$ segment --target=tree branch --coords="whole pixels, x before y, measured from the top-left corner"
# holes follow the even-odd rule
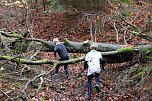
[[[149,53],[152,52],[152,44],[148,45],[144,45],[139,47],[131,47],[121,48],[115,51],[105,52],[101,52],[102,55],[106,62],[107,63],[119,63],[131,61],[136,57],[137,57],[137,55],[141,53],[145,53],[146,56],[147,52]],[[58,65],[69,64],[73,64],[79,62],[84,61],[84,57],[86,56],[84,56],[77,58],[64,61],[59,61],[46,59],[34,61],[25,59],[18,57],[2,56],[0,56],[0,60],[6,60],[19,63],[23,64],[34,65],[49,64],[56,65],[54,64]],[[141,57],[143,58],[142,54]]]
[[[146,35],[142,33],[144,32],[139,32],[129,31],[130,33],[137,36],[152,42],[152,36]],[[124,19],[123,19],[127,24],[138,30],[139,30],[137,26],[132,24],[132,23],[129,22]]]
[[[7,95],[10,94],[14,92],[14,90],[10,90],[6,92],[3,92],[0,88],[0,91],[4,94],[0,94],[0,98],[3,98],[4,96],[5,95],[10,101],[14,101]]]

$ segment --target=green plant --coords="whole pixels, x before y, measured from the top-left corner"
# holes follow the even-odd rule
[[[63,5],[60,4],[60,0],[48,0],[48,4],[50,5],[50,10],[52,10],[56,12],[59,12],[64,10],[64,9]]]

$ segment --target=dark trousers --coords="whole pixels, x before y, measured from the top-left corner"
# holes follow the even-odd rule
[[[64,64],[64,69],[65,75],[68,75],[69,74],[68,69],[68,64]],[[57,67],[55,69],[55,74],[58,74],[59,68],[61,65],[57,65]],[[60,58],[59,61],[69,60],[69,57],[65,57],[67,58]]]
[[[87,89],[88,87],[88,95],[90,98],[92,91],[92,84],[91,84],[94,74],[90,75],[88,77]],[[96,85],[99,85],[99,76],[100,74],[99,73],[95,73]]]

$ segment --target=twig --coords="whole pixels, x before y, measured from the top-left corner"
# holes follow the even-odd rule
[[[31,80],[28,81],[24,87],[21,92],[25,92],[26,88],[27,90],[28,85],[35,81],[37,79],[41,77],[42,76],[49,74],[50,72],[46,73],[42,73],[36,76]]]
[[[119,45],[119,35],[118,31],[116,27],[116,23],[114,21],[113,25],[116,32],[116,40]]]
[[[37,55],[38,52],[35,52],[34,55],[31,56],[29,60],[30,61],[31,61],[33,57]]]
[[[27,97],[27,95],[26,90],[28,86],[29,85],[37,79],[44,75],[46,75],[50,73],[50,72],[46,73],[42,73],[36,76],[31,80],[29,80],[21,91],[21,92],[24,96],[23,97],[25,100]]]
[[[95,33],[94,38],[94,42],[98,41],[96,40],[98,27],[96,21],[94,27],[95,27],[94,30],[94,35]]]
[[[119,11],[118,11],[117,7],[113,6],[113,4],[109,1],[111,0],[108,0],[108,2],[111,6],[112,7],[114,8],[118,15],[120,15]]]
[[[128,29],[129,26],[129,24],[125,30],[124,35],[124,39],[125,45],[127,45],[126,38],[126,33]],[[137,18],[139,14],[142,9],[142,8],[137,12],[136,16],[129,22],[131,23]],[[131,33],[130,36],[132,35]],[[124,19],[123,18],[123,20],[124,20]],[[130,39],[130,38],[129,37],[129,39]]]
[[[12,21],[7,21],[6,18],[7,20],[6,16],[5,16],[1,14],[1,15],[4,19],[6,26],[11,32],[13,30],[9,27],[10,25],[9,26],[10,22],[9,24],[7,23]],[[9,20],[10,20],[10,19],[9,18]]]
[[[44,80],[41,76],[40,79],[41,81],[39,86],[36,92],[38,93],[40,90],[44,81]]]
[[[152,42],[152,36],[147,35],[143,34],[144,30],[143,32],[139,32],[138,34],[133,34],[135,35],[145,39]],[[137,26],[132,24],[128,22],[124,19],[125,22],[136,29],[137,29]],[[124,29],[128,29],[126,27],[122,26]],[[128,32],[132,33],[131,29],[130,31],[129,29]]]
[[[10,73],[5,73],[4,75],[0,76],[0,78],[8,75],[17,74],[28,71],[30,70],[25,70],[24,72],[23,70],[21,71]]]
[[[87,15],[87,19],[90,24],[90,31],[91,41],[93,41],[93,31],[92,30],[93,24],[88,17]]]
[[[3,94],[1,96],[0,94],[0,98],[4,97],[4,95],[11,101],[14,101],[7,95],[13,92],[15,90],[10,90],[6,92],[5,92],[0,89],[0,90]]]

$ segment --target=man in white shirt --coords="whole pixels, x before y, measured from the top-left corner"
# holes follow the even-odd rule
[[[91,51],[86,54],[84,65],[84,69],[87,69],[88,67],[87,77],[88,75],[88,86],[87,84],[88,92],[88,97],[90,100],[92,88],[91,83],[93,76],[94,74],[96,78],[96,83],[95,87],[98,93],[100,92],[99,83],[99,77],[101,69],[100,66],[100,62],[102,65],[102,72],[104,69],[104,61],[102,56],[100,52],[97,51],[98,46],[96,45],[98,44],[92,44],[90,47]]]

